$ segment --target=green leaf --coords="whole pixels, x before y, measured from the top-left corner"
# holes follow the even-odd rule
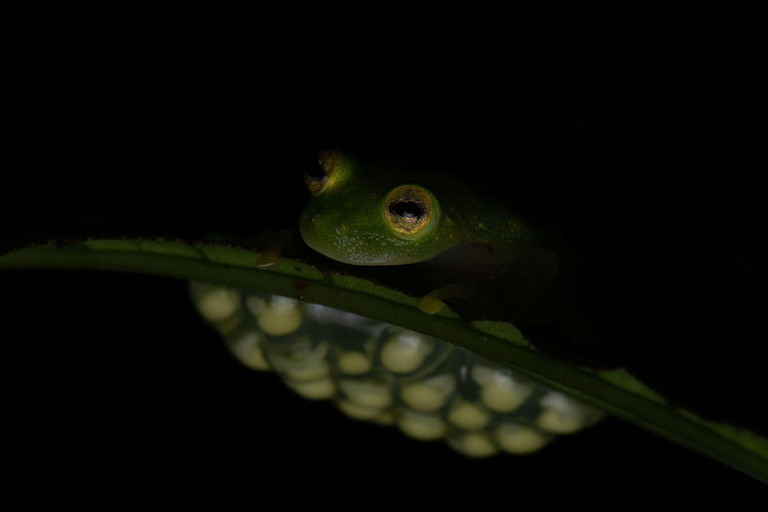
[[[0,270],[29,269],[85,269],[146,274],[213,283],[281,295],[333,307],[417,331],[455,344],[488,358],[508,365],[551,387],[569,394],[634,424],[696,451],[703,453],[763,481],[768,482],[768,440],[750,431],[727,424],[707,421],[688,411],[673,407],[647,386],[622,369],[603,371],[580,367],[553,358],[534,349],[512,323],[483,321],[466,322],[446,308],[434,315],[428,315],[417,309],[419,299],[359,277],[337,272],[323,271],[302,261],[283,257],[278,264],[268,269],[258,269],[259,251],[232,246],[174,241],[140,240],[94,240],[57,246],[50,245],[25,248],[0,257]]]

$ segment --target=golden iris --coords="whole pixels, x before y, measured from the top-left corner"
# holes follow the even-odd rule
[[[413,185],[404,185],[396,188],[388,195],[384,203],[384,214],[388,224],[399,235],[408,237],[422,233],[427,228],[434,225],[435,213],[435,204],[430,194],[423,188]]]
[[[317,196],[325,190],[330,175],[336,163],[336,154],[332,151],[324,151],[319,153],[315,159],[305,168],[304,177],[305,183],[310,192],[313,196]]]

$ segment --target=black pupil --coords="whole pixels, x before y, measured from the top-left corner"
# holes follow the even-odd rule
[[[307,176],[314,180],[321,180],[325,178],[326,174],[325,170],[320,162],[317,158],[311,158],[305,165],[305,172]]]
[[[424,213],[423,208],[417,203],[409,201],[395,203],[390,206],[390,211],[395,214],[406,219],[419,219]]]

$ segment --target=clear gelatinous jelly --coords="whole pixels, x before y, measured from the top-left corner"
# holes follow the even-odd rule
[[[201,283],[190,283],[194,303],[200,313],[223,337],[232,354],[244,365],[254,370],[275,372],[296,393],[310,400],[331,400],[341,412],[354,419],[395,426],[412,438],[425,441],[442,439],[456,451],[471,457],[487,457],[500,452],[526,454],[538,451],[559,435],[570,434],[592,425],[602,417],[601,412],[566,395],[548,388],[511,369],[441,340],[354,314],[278,296]]]

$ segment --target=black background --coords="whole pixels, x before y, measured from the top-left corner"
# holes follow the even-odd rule
[[[588,256],[611,296],[590,296],[613,336],[602,346],[670,398],[711,416],[766,431],[761,283],[763,198],[757,166],[751,159],[757,140],[754,115],[757,92],[752,13],[732,3],[665,7],[621,2],[621,7],[585,6],[575,11],[307,13],[300,7],[218,15],[106,16],[84,23],[27,31],[6,41],[2,56],[3,112],[2,249],[48,240],[51,236],[160,235],[200,238],[211,232],[250,237],[264,229],[293,228],[307,196],[301,180],[302,159],[317,148],[342,147],[367,158],[407,158],[445,167],[495,198],[557,224]],[[235,496],[275,497],[275,493],[324,500],[408,504],[413,490],[427,503],[483,503],[490,499],[595,502],[676,496],[687,500],[742,499],[765,489],[744,475],[615,420],[555,444],[537,456],[476,461],[459,458],[443,445],[411,442],[396,431],[348,421],[327,404],[307,402],[284,388],[276,378],[241,369],[192,311],[182,283],[147,277],[83,273],[19,272],[2,276],[5,363],[8,374],[6,423],[15,427],[8,448],[18,453],[18,473],[59,482],[92,482],[115,491],[156,489],[174,481],[206,491],[224,483]]]

